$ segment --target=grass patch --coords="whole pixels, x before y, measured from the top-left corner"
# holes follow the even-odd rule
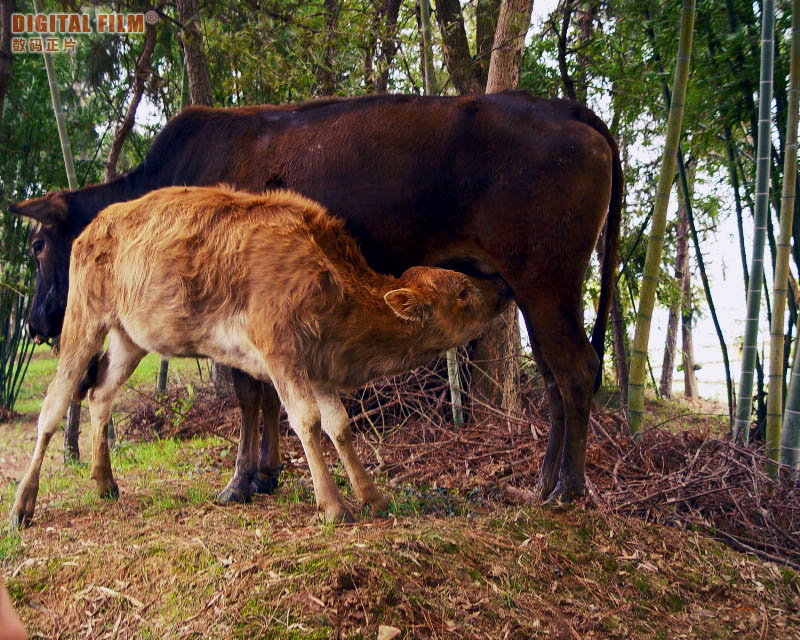
[[[402,638],[548,638],[795,637],[800,629],[800,589],[797,574],[737,553],[693,531],[680,531],[578,507],[509,507],[491,493],[406,485],[391,488],[380,478],[381,490],[393,498],[387,519],[364,514],[356,525],[320,523],[307,470],[288,464],[275,495],[256,496],[251,504],[220,506],[213,499],[227,479],[235,452],[231,443],[215,436],[182,441],[171,439],[125,443],[112,452],[112,463],[122,493],[118,502],[100,501],[85,466],[50,465],[43,477],[34,525],[20,532],[0,532],[0,573],[8,577],[12,596],[32,636],[79,638],[89,635],[146,638],[376,638],[379,624],[401,628]],[[14,486],[3,488],[0,509],[8,510]]]

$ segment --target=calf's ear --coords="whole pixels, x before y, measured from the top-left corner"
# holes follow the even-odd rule
[[[13,205],[9,206],[9,212],[16,215],[28,217],[48,225],[56,224],[67,220],[68,212],[68,204],[66,199],[62,194],[58,193],[44,196],[23,201]]]
[[[405,320],[417,322],[423,324],[427,321],[430,316],[431,308],[414,290],[407,288],[402,288],[387,292],[384,296],[386,302],[396,315]]]

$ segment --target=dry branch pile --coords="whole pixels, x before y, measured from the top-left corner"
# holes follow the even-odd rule
[[[699,528],[734,547],[800,569],[800,491],[797,484],[786,477],[776,482],[763,472],[765,457],[756,447],[745,447],[697,429],[675,432],[659,427],[646,431],[640,443],[632,440],[621,412],[600,410],[592,416],[587,457],[590,501],[604,511],[637,516],[649,522]],[[534,379],[523,374],[523,415],[511,416],[465,394],[465,428],[453,428],[444,358],[430,366],[395,378],[379,380],[344,398],[355,429],[363,434],[356,444],[364,461],[387,475],[393,487],[406,483],[461,490],[476,497],[513,502],[535,502],[533,491],[549,431],[546,397]],[[200,433],[213,433],[235,441],[238,436],[239,419],[235,399],[218,397],[211,389],[201,387],[188,402],[185,391],[172,390],[159,402],[149,400],[135,406],[124,429],[129,437],[188,437]],[[462,380],[468,380],[469,370],[462,365]]]

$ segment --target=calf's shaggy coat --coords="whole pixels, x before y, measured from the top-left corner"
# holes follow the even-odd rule
[[[258,379],[272,381],[303,446],[310,467],[318,506],[329,520],[343,519],[348,513],[320,451],[320,427],[330,436],[351,480],[357,498],[378,511],[388,506],[355,454],[347,415],[336,393],[340,389],[356,387],[376,377],[401,372],[427,362],[436,352],[476,338],[484,324],[499,312],[508,298],[502,285],[444,269],[413,267],[398,278],[371,270],[341,221],[328,215],[320,205],[286,190],[256,195],[215,187],[171,187],[152,192],[136,200],[107,207],[79,236],[72,247],[69,294],[56,376],[49,388],[39,416],[37,442],[30,468],[19,487],[10,517],[17,526],[33,516],[43,453],[87,365],[109,334],[109,345],[99,364],[97,385],[88,394],[94,440],[92,474],[102,495],[119,495],[110,467],[106,428],[114,395],[146,353],[153,350],[169,357],[202,355],[240,369]],[[252,457],[258,453],[254,441],[240,443],[240,454]]]

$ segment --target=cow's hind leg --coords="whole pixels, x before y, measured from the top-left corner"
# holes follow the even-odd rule
[[[133,343],[125,333],[118,329],[111,329],[108,348],[98,363],[97,383],[89,390],[88,401],[91,419],[93,456],[90,477],[96,482],[99,495],[106,499],[116,499],[119,495],[119,489],[113,477],[108,441],[108,425],[113,401],[119,389],[131,375],[146,352]]]
[[[543,491],[549,489],[558,467],[558,481],[547,497],[551,500],[568,501],[585,494],[585,459],[592,394],[599,360],[587,338],[580,321],[578,298],[569,301],[545,299],[537,300],[535,307],[523,310],[530,330],[535,337],[540,357],[546,363],[558,388],[558,394],[551,384],[550,391],[552,428],[556,433],[551,433],[540,479]],[[563,406],[563,421],[558,413]]]
[[[222,503],[241,502],[249,501],[252,495],[251,485],[257,473],[258,456],[259,414],[262,392],[262,383],[238,369],[232,368],[232,381],[239,405],[241,414],[240,436],[233,476],[218,497],[218,501]]]
[[[11,526],[17,528],[29,522],[33,516],[38,492],[40,472],[46,449],[50,440],[57,429],[73,394],[91,359],[101,348],[106,332],[105,328],[95,322],[81,321],[80,339],[76,339],[75,331],[69,331],[71,322],[68,315],[65,325],[65,339],[69,334],[69,339],[62,340],[62,348],[55,377],[49,386],[40,411],[37,427],[37,440],[31,462],[25,475],[19,484],[9,516]]]
[[[263,427],[259,463],[257,472],[251,483],[251,491],[255,493],[270,493],[277,488],[282,467],[280,455],[279,436],[280,413],[281,403],[273,384],[265,382],[262,386],[261,401],[261,408],[263,416]]]
[[[564,406],[559,388],[552,373],[540,351],[533,331],[529,328],[529,338],[535,360],[540,371],[548,394],[550,409],[550,428],[547,446],[542,462],[536,488],[536,495],[541,499],[546,499],[554,490],[558,481],[562,457],[565,427]]]
[[[357,497],[361,504],[369,504],[374,513],[387,511],[390,503],[379,491],[354,450],[352,440],[352,434],[347,413],[337,394],[318,390],[314,390],[320,410],[322,427],[333,443],[343,463]]]

